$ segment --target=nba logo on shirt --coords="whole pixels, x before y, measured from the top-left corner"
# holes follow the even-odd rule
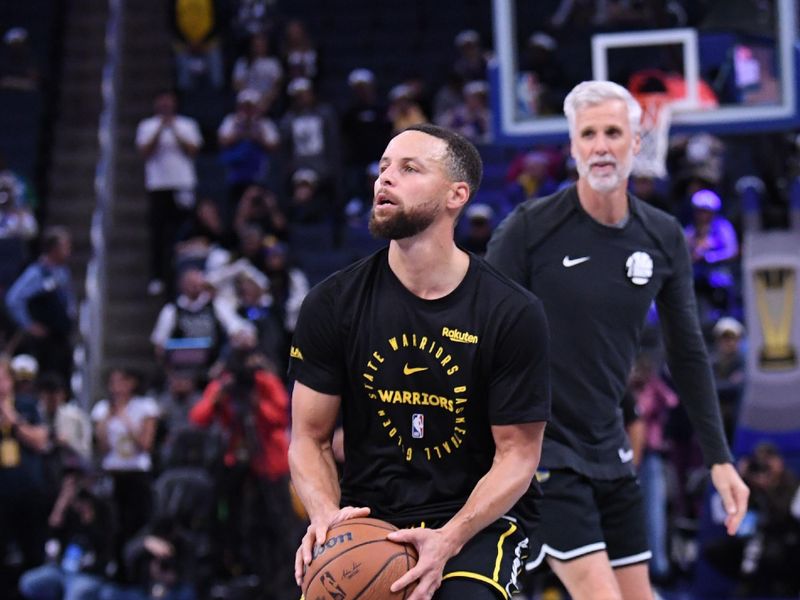
[[[411,434],[413,439],[421,439],[424,434],[424,415],[422,414],[416,413],[412,415],[412,430]]]

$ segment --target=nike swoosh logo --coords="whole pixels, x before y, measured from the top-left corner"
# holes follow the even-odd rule
[[[568,255],[563,258],[562,263],[563,267],[569,268],[580,264],[590,260],[590,256],[588,256],[572,259]]]
[[[428,367],[414,367],[412,368],[408,366],[408,363],[405,363],[403,371],[404,375],[410,375],[419,372],[423,371],[428,370]]]

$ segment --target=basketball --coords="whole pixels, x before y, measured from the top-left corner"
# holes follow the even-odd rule
[[[414,584],[394,593],[389,590],[391,585],[417,563],[417,551],[412,545],[387,540],[385,535],[398,529],[389,523],[374,518],[356,518],[342,522],[330,528],[324,543],[314,548],[312,560],[307,569],[303,582],[304,600],[343,600],[356,597],[363,600],[405,599],[412,593]]]

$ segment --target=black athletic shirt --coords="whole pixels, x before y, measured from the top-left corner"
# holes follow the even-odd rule
[[[623,227],[604,226],[593,219],[581,206],[574,185],[550,196],[524,202],[498,227],[489,245],[486,260],[532,292],[543,302],[550,328],[553,405],[540,463],[543,468],[569,468],[593,478],[610,479],[632,474],[632,453],[624,430],[620,405],[650,304],[655,299],[664,337],[671,372],[700,440],[708,465],[732,460],[724,438],[707,352],[698,322],[690,259],[681,227],[674,218],[629,195],[629,218]]]
[[[541,301],[472,254],[467,274],[455,290],[441,299],[423,300],[406,289],[389,268],[387,248],[336,273],[311,290],[303,305],[293,341],[290,375],[317,392],[342,396],[346,459],[341,484],[343,505],[369,506],[373,515],[401,526],[449,519],[462,507],[480,478],[490,469],[495,451],[490,426],[545,421],[549,416],[549,378],[547,326]],[[534,501],[539,491],[534,483],[510,513],[525,524],[535,517]]]

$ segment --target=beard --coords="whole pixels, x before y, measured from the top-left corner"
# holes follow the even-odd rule
[[[592,160],[584,161],[581,159],[576,159],[576,166],[580,177],[585,179],[591,188],[596,191],[602,193],[610,192],[616,189],[625,182],[632,172],[634,154],[632,148],[621,162],[614,159],[603,160],[602,162],[614,162],[614,168],[613,172],[607,175],[597,175],[591,171]]]
[[[391,240],[398,240],[412,237],[426,230],[434,221],[440,210],[438,203],[429,202],[410,210],[398,206],[392,215],[382,219],[377,218],[374,210],[371,212],[368,227],[372,237]]]

